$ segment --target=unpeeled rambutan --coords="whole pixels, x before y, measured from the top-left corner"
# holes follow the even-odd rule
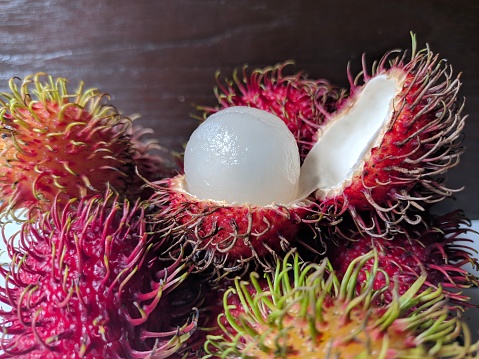
[[[475,358],[477,354],[477,344],[471,344],[467,325],[458,317],[451,314],[447,307],[447,299],[440,289],[429,289],[421,293],[417,292],[427,278],[420,276],[402,296],[395,292],[393,301],[388,306],[377,306],[373,299],[382,292],[373,288],[373,283],[379,269],[374,265],[365,282],[359,282],[358,275],[365,262],[376,256],[371,252],[354,260],[349,266],[345,276],[339,280],[328,261],[324,260],[321,264],[300,263],[297,256],[293,260],[279,263],[275,274],[262,279],[255,273],[251,274],[249,283],[238,278],[235,282],[235,286],[226,292],[224,298],[224,314],[217,319],[224,333],[209,336],[205,345],[207,354],[204,358],[332,358],[350,359],[357,358],[379,359],[412,358],[418,359],[425,358]],[[458,339],[464,339],[464,345],[459,344]],[[264,281],[268,284],[264,290]],[[360,285],[360,292],[355,290]]]
[[[344,91],[334,86],[328,81],[323,79],[319,80],[310,79],[304,72],[298,72],[290,75],[286,74],[286,67],[294,64],[290,60],[270,67],[258,68],[249,71],[248,66],[243,67],[241,73],[237,70],[233,72],[232,79],[220,78],[219,71],[216,75],[217,83],[215,94],[219,105],[215,107],[200,107],[204,112],[205,117],[226,108],[237,106],[246,106],[264,110],[277,116],[283,120],[297,141],[302,160],[316,141],[319,128],[336,108],[345,95]]]
[[[108,96],[96,89],[85,90],[82,82],[74,93],[68,91],[66,78],[52,78],[41,73],[26,77],[19,86],[14,78],[10,82],[10,92],[0,93],[0,210],[37,207],[47,211],[52,205],[53,199],[65,204],[72,198],[79,198],[88,194],[103,193],[109,185],[122,194],[129,192],[136,195],[137,188],[131,188],[139,183],[135,171],[135,159],[141,157],[131,140],[131,119],[121,115],[116,108],[106,102]]]
[[[422,275],[426,276],[424,288],[441,286],[445,293],[451,300],[451,305],[461,306],[468,305],[470,298],[462,294],[461,289],[478,285],[478,279],[465,269],[464,265],[469,263],[477,268],[478,264],[472,248],[467,245],[471,240],[463,236],[470,231],[470,223],[461,211],[455,211],[442,215],[423,215],[423,220],[420,224],[399,226],[400,231],[388,238],[372,237],[359,231],[351,226],[345,226],[342,233],[326,240],[327,248],[325,255],[329,258],[338,276],[342,277],[346,272],[350,263],[374,249],[378,252],[377,263],[372,259],[365,263],[359,274],[359,282],[366,280],[369,272],[374,265],[378,265],[380,272],[376,275],[374,289],[390,287],[378,299],[387,303],[393,301],[393,293],[395,289],[400,295],[404,294],[415,281]]]
[[[198,298],[198,293],[191,294],[190,299],[183,293],[180,298],[175,298],[175,291],[185,290],[182,285],[190,270],[184,263],[157,260],[163,242],[149,232],[145,214],[145,203],[120,202],[118,195],[108,190],[104,196],[97,195],[70,202],[62,209],[58,204],[42,216],[32,214],[16,237],[8,239],[11,264],[0,270],[6,284],[0,287],[0,316],[3,335],[0,341],[0,357],[47,358],[169,358],[188,346],[187,341],[196,328],[197,319],[193,308]]]
[[[306,157],[301,170],[300,191],[305,195],[314,194],[324,211],[335,217],[349,211],[362,229],[374,235],[377,221],[386,223],[385,232],[401,220],[414,221],[407,212],[411,208],[421,209],[452,195],[454,190],[447,188],[443,178],[446,171],[456,165],[462,152],[461,135],[465,120],[461,113],[464,104],[458,103],[459,77],[454,76],[450,65],[427,47],[416,52],[416,41],[413,35],[413,46],[410,60],[406,58],[406,53],[395,55],[396,51],[389,52],[374,66],[370,75],[364,63],[363,70],[355,79],[350,75],[350,95],[320,128],[317,142]],[[375,209],[376,215],[372,218],[362,218],[360,212]]]

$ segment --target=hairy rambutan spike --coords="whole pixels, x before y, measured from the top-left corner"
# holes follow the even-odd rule
[[[277,259],[294,247],[296,234],[301,226],[302,218],[308,214],[315,215],[317,211],[309,210],[302,202],[296,206],[276,205],[264,206],[230,204],[204,200],[200,201],[183,190],[178,190],[181,186],[175,183],[183,179],[176,177],[149,184],[155,189],[155,193],[149,201],[157,210],[151,214],[151,221],[157,223],[156,231],[167,239],[171,245],[165,253],[170,256],[183,247],[187,253],[186,259],[195,263],[196,270],[218,280],[225,276],[235,276],[259,268],[266,270],[273,270]]]
[[[349,265],[354,259],[367,253],[373,249],[377,249],[379,266],[382,272],[376,277],[375,289],[391,286],[381,296],[380,300],[386,303],[393,301],[393,293],[396,289],[400,295],[406,292],[410,286],[422,275],[427,276],[422,290],[429,287],[435,288],[442,287],[446,296],[450,299],[450,305],[458,308],[470,305],[470,298],[462,293],[461,289],[479,285],[478,279],[464,268],[464,265],[469,264],[477,268],[479,264],[475,252],[468,244],[473,241],[464,235],[471,231],[469,221],[462,211],[454,211],[441,216],[428,214],[423,214],[423,219],[421,223],[414,225],[401,224],[396,227],[397,232],[388,237],[372,237],[363,233],[352,224],[342,223],[336,226],[336,232],[328,236],[325,231],[321,245],[326,244],[325,256],[329,258],[339,278],[346,272]],[[365,263],[362,270],[359,274],[359,281],[366,280],[369,271],[376,262],[372,259]],[[398,284],[389,282],[389,278],[397,277]]]
[[[182,286],[191,269],[181,261],[160,261],[157,254],[162,252],[163,240],[149,232],[145,217],[146,203],[121,201],[118,194],[108,190],[103,196],[98,195],[70,201],[66,206],[54,205],[51,211],[40,216],[33,213],[16,236],[7,239],[11,261],[9,267],[0,270],[6,284],[0,287],[0,316],[3,335],[0,341],[0,358],[20,357],[27,358],[157,358],[182,357],[181,352],[187,348],[189,339],[196,329],[198,318],[194,308],[201,295],[196,293],[177,298],[175,293],[189,291]]]
[[[369,74],[363,61],[363,71],[355,78],[350,74],[350,96],[320,130],[318,141],[305,160],[302,168],[301,185],[304,194],[313,193],[324,209],[333,217],[338,217],[349,211],[363,231],[371,235],[383,235],[401,221],[418,222],[420,218],[410,216],[410,209],[423,210],[430,205],[452,195],[457,191],[446,186],[444,176],[447,171],[457,165],[463,150],[461,143],[466,116],[462,115],[464,103],[458,100],[458,94],[461,83],[459,77],[454,75],[450,65],[427,47],[416,52],[416,41],[413,35],[413,51],[409,60],[404,52],[390,51],[375,65]],[[376,233],[376,223],[385,222],[384,233]],[[370,208],[376,212],[372,220],[369,213]]]
[[[135,177],[135,158],[137,154],[131,140],[131,119],[121,115],[108,101],[109,96],[96,89],[84,89],[84,84],[80,83],[78,89],[72,92],[67,89],[67,80],[63,78],[53,78],[42,73],[26,77],[19,85],[16,78],[9,80],[10,92],[0,93],[0,210],[37,207],[45,211],[50,209],[54,198],[64,204],[72,198],[79,198],[86,195],[104,192],[108,184],[120,193],[134,192],[131,187]]]
[[[204,113],[204,117],[226,108],[234,106],[247,106],[267,111],[277,116],[283,120],[296,139],[300,151],[301,159],[305,157],[315,142],[318,129],[336,108],[345,95],[344,91],[335,87],[325,80],[317,80],[309,79],[306,74],[300,72],[286,76],[285,71],[287,67],[293,65],[293,61],[287,61],[270,67],[260,68],[250,70],[246,65],[240,70],[234,70],[231,80],[227,78],[221,78],[219,71],[216,75],[217,83],[215,94],[219,104],[217,107],[199,107]]]
[[[357,278],[365,262],[378,257],[376,253],[372,252],[353,260],[342,280],[338,279],[327,259],[318,265],[299,262],[298,255],[279,263],[275,275],[268,274],[262,281],[256,273],[251,273],[249,283],[238,278],[233,287],[224,294],[224,313],[218,320],[223,334],[208,337],[205,346],[206,354],[204,358],[354,358],[388,359],[401,358],[477,358],[477,344],[471,344],[468,327],[459,317],[452,315],[447,308],[447,299],[440,288],[435,291],[431,288],[424,292],[418,291],[427,278],[420,276],[402,296],[395,292],[394,300],[388,306],[376,306],[373,299],[382,292],[373,288],[373,283],[380,270],[376,264],[368,274],[364,283]],[[460,338],[464,339],[464,345],[457,343]]]

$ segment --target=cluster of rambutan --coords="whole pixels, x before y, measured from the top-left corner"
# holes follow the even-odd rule
[[[10,91],[0,94],[1,113],[0,118],[0,205],[3,227],[17,221],[20,229],[11,236],[1,231],[9,260],[0,267],[0,323],[1,327],[0,358],[155,358],[180,357],[194,347],[202,345],[193,334],[201,321],[197,307],[201,307],[203,288],[189,277],[194,268],[185,261],[161,258],[169,243],[154,231],[148,219],[150,189],[144,187],[144,178],[152,181],[171,176],[174,169],[155,143],[142,140],[148,130],[132,127],[132,119],[122,115],[109,102],[108,96],[95,89],[84,90],[82,83],[74,93],[68,91],[66,79],[38,74],[26,77],[18,86],[16,78],[10,81]]]
[[[43,74],[28,77],[19,85],[12,79],[9,92],[0,94],[0,205],[3,223],[16,222],[19,210],[23,216],[21,227],[14,236],[3,235],[10,261],[0,268],[5,283],[0,287],[1,358],[479,358],[479,344],[473,342],[461,314],[471,301],[460,289],[477,285],[477,279],[463,268],[464,263],[478,264],[468,244],[468,219],[459,211],[441,215],[433,214],[433,205],[455,193],[444,184],[445,173],[457,164],[462,151],[461,136],[465,119],[458,97],[460,82],[448,64],[427,48],[417,51],[414,36],[411,54],[395,51],[386,54],[368,74],[365,64],[356,79],[349,73],[350,88],[344,91],[325,80],[314,80],[302,73],[286,75],[290,63],[234,74],[232,81],[218,78],[217,107],[201,107],[205,117],[187,143],[182,168],[173,168],[155,144],[141,141],[145,130],[132,128],[131,119],[121,115],[97,89],[68,93],[66,79],[53,79]]]

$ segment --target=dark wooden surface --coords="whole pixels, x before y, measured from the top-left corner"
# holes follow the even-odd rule
[[[73,1],[69,0],[50,0],[6,1],[0,0],[0,90],[6,90],[8,79],[14,76],[22,77],[40,71],[69,78],[73,86],[83,79],[88,87],[98,87],[112,95],[114,104],[126,114],[141,113],[139,123],[155,129],[160,144],[178,150],[198,123],[191,116],[195,104],[213,104],[214,71],[219,70],[229,75],[233,68],[248,64],[252,67],[267,66],[289,59],[296,60],[296,69],[304,70],[314,78],[326,78],[339,85],[347,86],[346,65],[351,62],[354,74],[359,70],[362,52],[366,52],[369,61],[379,58],[385,51],[396,48],[410,48],[410,31],[416,32],[420,47],[429,42],[432,49],[447,58],[457,72],[462,72],[463,87],[460,94],[467,98],[465,113],[469,113],[465,142],[467,150],[459,166],[450,172],[448,183],[454,187],[465,186],[465,190],[456,195],[456,200],[443,203],[438,210],[462,208],[469,217],[479,219],[479,45],[477,39],[479,32],[479,0],[408,0],[396,1],[360,0],[356,1],[288,0],[138,0],[134,1],[102,0]]]

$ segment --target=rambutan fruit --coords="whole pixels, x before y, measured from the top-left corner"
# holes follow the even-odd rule
[[[338,279],[327,259],[319,264],[301,263],[296,255],[293,260],[279,263],[275,274],[267,274],[263,280],[253,271],[249,283],[238,278],[235,282],[235,286],[226,292],[224,298],[224,312],[218,321],[223,330],[223,335],[209,336],[205,345],[207,355],[203,358],[315,358],[329,358],[348,359],[359,358],[382,359],[407,358],[475,358],[477,354],[477,344],[471,344],[467,325],[457,316],[452,315],[447,306],[447,299],[440,288],[417,292],[427,278],[420,276],[402,296],[396,292],[392,302],[386,306],[375,306],[374,298],[382,292],[373,288],[374,279],[379,270],[375,265],[361,284],[358,279],[359,272],[365,262],[376,256],[373,252],[353,260],[342,280]],[[269,284],[266,290],[261,287],[264,280]],[[227,320],[228,325],[222,325],[222,317]],[[359,293],[355,289],[359,285],[361,289]],[[458,344],[462,339],[464,344]]]
[[[188,346],[188,340],[195,331],[198,318],[193,310],[200,293],[185,295],[184,291],[192,289],[183,287],[191,268],[178,260],[166,262],[157,259],[164,241],[149,232],[145,214],[147,205],[142,202],[120,201],[118,194],[109,190],[103,195],[88,196],[78,200],[72,200],[62,207],[55,201],[52,210],[41,215],[31,214],[16,237],[8,239],[11,264],[0,271],[6,282],[0,288],[0,323],[3,333],[0,343],[0,357],[43,358],[173,358]]]
[[[190,243],[191,257],[195,262],[198,270],[204,271],[210,269],[220,276],[229,272],[247,269],[250,263],[270,269],[278,257],[289,250],[304,217],[309,213],[318,213],[309,209],[311,202],[297,199],[300,168],[299,152],[295,139],[284,123],[276,116],[265,111],[249,107],[239,106],[225,109],[210,116],[192,134],[185,151],[185,174],[152,184],[157,191],[149,201],[158,208],[154,219],[158,222],[159,231],[172,238],[172,245]]]
[[[298,72],[290,75],[286,74],[286,67],[293,65],[293,61],[287,61],[270,67],[260,68],[249,71],[248,67],[244,66],[240,74],[238,70],[233,70],[232,79],[220,78],[220,74],[216,73],[217,85],[215,93],[219,105],[215,107],[200,107],[204,112],[205,117],[226,108],[237,106],[248,106],[270,112],[283,120],[297,141],[302,161],[316,141],[319,128],[328,117],[334,111],[345,95],[344,91],[334,86],[326,80],[311,80],[304,72]]]
[[[71,198],[79,198],[89,194],[103,193],[109,185],[119,193],[136,192],[132,185],[138,183],[135,171],[135,159],[141,157],[131,140],[132,133],[131,124],[132,120],[120,114],[117,109],[107,102],[108,96],[96,89],[85,90],[82,82],[74,93],[67,90],[67,80],[63,78],[56,78],[41,73],[31,76],[27,76],[19,86],[15,79],[10,80],[10,92],[0,93],[0,210],[37,207],[48,211],[54,199],[66,204]],[[148,145],[141,146],[144,152]]]
[[[386,303],[392,302],[395,290],[402,296],[421,275],[425,275],[424,288],[442,286],[445,295],[450,298],[450,304],[460,307],[468,304],[469,298],[461,293],[462,289],[478,285],[478,279],[463,268],[465,264],[471,264],[474,268],[479,266],[473,249],[467,245],[471,240],[464,235],[470,231],[470,223],[461,211],[454,211],[444,215],[424,215],[422,223],[415,225],[405,225],[399,226],[402,230],[388,238],[372,237],[355,229],[343,229],[342,236],[338,236],[325,240],[328,245],[325,254],[329,259],[339,278],[347,272],[350,263],[374,249],[378,255],[377,261],[371,259],[365,263],[358,275],[358,282],[366,280],[373,266],[377,265],[380,270],[375,279],[374,289],[390,287],[377,299]],[[397,278],[397,283],[390,279]]]
[[[324,211],[335,217],[349,210],[354,217],[359,217],[361,211],[375,210],[376,214],[367,224],[363,224],[365,218],[357,220],[358,226],[374,235],[375,220],[387,223],[386,231],[400,220],[415,221],[407,216],[410,208],[422,209],[451,195],[456,191],[445,186],[444,173],[458,163],[460,155],[463,151],[461,143],[465,118],[461,114],[464,105],[457,100],[460,86],[459,76],[455,77],[450,66],[428,48],[416,52],[416,41],[414,35],[411,58],[406,59],[406,53],[389,52],[374,66],[370,75],[363,62],[363,71],[355,78],[349,73],[350,95],[320,128],[316,143],[304,160],[301,171],[300,189],[304,195],[314,194]]]

